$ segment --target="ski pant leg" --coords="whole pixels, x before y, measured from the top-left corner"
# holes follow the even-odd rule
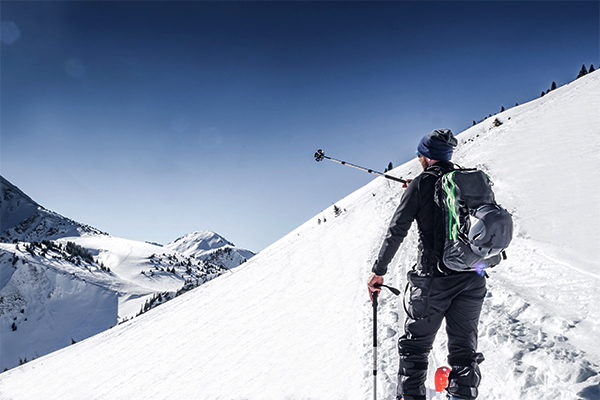
[[[404,331],[398,342],[398,347],[400,362],[398,377],[397,398],[407,400],[426,400],[425,382],[428,368],[428,356],[433,344],[435,337],[444,317],[445,309],[437,304],[432,308],[431,300],[437,290],[433,287],[435,283],[433,276],[421,276],[415,271],[410,271],[407,276],[409,283],[405,297],[405,303],[406,317]]]
[[[464,289],[456,295],[446,313],[446,327],[448,339],[448,349],[449,353],[448,360],[452,370],[449,376],[449,384],[447,390],[450,395],[467,400],[475,399],[478,394],[478,388],[481,378],[481,374],[478,364],[484,360],[483,354],[476,352],[477,348],[478,323],[486,291],[485,278],[475,273],[465,273],[461,285]]]
[[[426,318],[419,321],[411,321],[408,325],[406,329],[412,331],[426,330],[428,333],[423,336],[416,337],[405,333],[399,340],[398,345],[400,357],[400,366],[398,374],[398,384],[397,397],[406,400],[425,400],[426,390],[424,386],[427,374],[428,364],[428,358],[439,324],[441,324],[441,319],[435,321],[438,323],[436,328],[433,318],[428,324]]]
[[[475,273],[462,273],[445,276],[420,275],[417,271],[410,271],[407,276],[409,283],[405,299],[407,299],[405,332],[398,342],[400,364],[397,397],[406,400],[425,400],[426,391],[424,383],[427,375],[428,359],[437,331],[445,317],[448,336],[449,362],[453,368],[448,389],[449,393],[468,400],[473,399],[477,396],[477,389],[480,379],[479,363],[483,360],[483,354],[476,353],[477,341],[477,327],[484,297],[486,293],[485,278]]]

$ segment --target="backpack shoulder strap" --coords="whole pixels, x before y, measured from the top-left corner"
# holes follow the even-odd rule
[[[435,178],[440,178],[447,173],[452,171],[454,169],[450,170],[446,170],[434,164],[426,169],[423,173],[429,175],[437,177]]]

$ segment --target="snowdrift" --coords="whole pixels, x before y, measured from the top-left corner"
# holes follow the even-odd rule
[[[371,309],[365,282],[402,191],[397,183],[378,178],[335,204],[342,211],[337,216],[331,206],[238,268],[127,323],[0,375],[0,398],[13,400],[38,398],[51,399],[363,399],[371,397]],[[490,271],[489,290],[480,324],[480,349],[487,357],[482,366],[481,399],[597,399],[600,395],[600,352],[596,343],[600,326],[599,300],[600,192],[598,187],[600,160],[600,75],[597,71],[529,103],[497,115],[499,126],[491,118],[463,132],[454,160],[462,166],[478,166],[492,177],[498,202],[513,213],[517,231],[508,253],[509,259]],[[401,300],[385,294],[380,300],[379,326],[380,352],[380,399],[394,399],[397,364],[396,343],[404,319]],[[400,249],[386,277],[386,283],[403,288],[406,270],[415,263],[416,233],[413,229]],[[429,361],[432,368],[445,364],[445,333],[441,330]],[[414,159],[391,172],[409,179],[421,171]]]

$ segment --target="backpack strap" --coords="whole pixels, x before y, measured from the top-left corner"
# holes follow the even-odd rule
[[[446,173],[441,167],[434,164],[433,165],[427,168],[423,173],[429,175],[437,177],[435,178],[440,178]]]

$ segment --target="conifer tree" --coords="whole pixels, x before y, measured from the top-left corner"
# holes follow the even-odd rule
[[[341,215],[342,211],[338,206],[334,204],[334,209],[333,207],[334,214],[336,217],[340,215]]]
[[[588,72],[585,66],[585,64],[583,64],[581,69],[577,77],[577,79],[587,74]]]
[[[557,87],[556,83],[553,81],[551,86],[551,90],[555,90]]]
[[[593,64],[591,64],[588,73],[594,72],[595,70]]]

